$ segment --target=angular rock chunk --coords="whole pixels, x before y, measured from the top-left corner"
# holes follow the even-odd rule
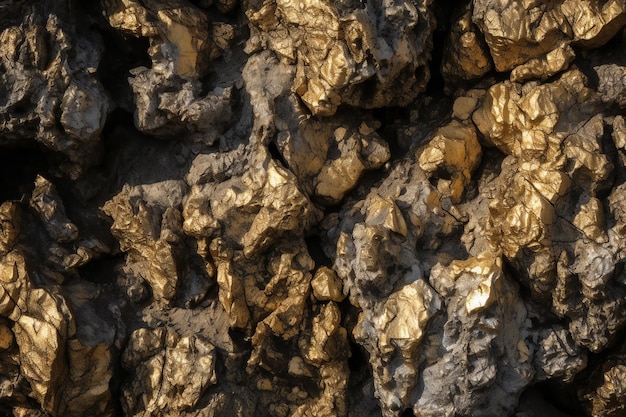
[[[453,86],[463,81],[469,81],[478,79],[486,74],[493,69],[493,64],[488,50],[481,33],[472,21],[471,2],[468,2],[460,17],[454,21],[447,38],[441,68],[441,72],[446,82],[447,87]]]
[[[479,165],[481,154],[481,148],[474,127],[454,121],[439,129],[419,156],[418,163],[425,172],[433,176],[443,178],[450,177],[446,192],[450,194],[453,203],[459,203],[465,189],[470,183],[472,173]],[[443,192],[443,184],[438,188]]]
[[[511,80],[522,81],[532,78],[545,79],[567,68],[574,57],[574,52],[571,46],[580,46],[586,48],[598,47],[608,42],[626,24],[626,3],[621,0],[602,2],[595,1],[587,2],[568,0],[553,2],[546,2],[511,0],[506,1],[480,0],[473,3],[472,20],[482,31],[497,71],[512,71]]]
[[[533,380],[532,349],[526,343],[529,332],[526,316],[527,312],[515,285],[502,269],[502,260],[486,255],[462,261],[454,261],[447,267],[438,264],[431,271],[429,280],[435,289],[447,300],[445,321],[436,337],[441,345],[438,350],[433,349],[427,354],[425,366],[419,377],[419,386],[424,388],[413,407],[415,414],[426,416],[465,414],[484,416],[496,414],[506,415],[511,413],[521,392]]]
[[[139,416],[175,416],[195,408],[208,388],[217,383],[215,368],[217,359],[214,345],[196,335],[180,336],[173,331],[161,328],[157,329],[142,328],[133,332],[122,358],[122,363],[125,369],[130,372],[130,379],[122,386],[122,406],[126,415]]]
[[[121,250],[127,253],[125,273],[135,277],[135,283],[128,288],[132,300],[133,285],[141,285],[144,280],[150,285],[154,299],[168,303],[172,301],[176,295],[183,269],[180,263],[183,258],[182,223],[181,206],[186,187],[183,181],[171,180],[153,184],[131,187],[127,185],[111,200],[104,205],[103,211],[114,220],[111,230],[112,234],[119,240]]]
[[[99,139],[111,106],[109,97],[95,74],[98,70],[102,53],[102,42],[98,35],[92,32],[78,32],[75,16],[71,15],[69,2],[42,1],[33,3],[29,13],[22,13],[20,8],[2,9],[1,13],[12,23],[7,25],[0,25],[0,68],[0,90],[1,94],[0,103],[2,144],[30,146],[35,142],[59,155],[59,170],[75,179],[86,169],[98,163],[101,154]]]
[[[596,352],[606,347],[624,324],[624,314],[620,313],[624,288],[617,285],[615,265],[616,248],[609,240],[605,230],[605,204],[597,196],[609,183],[615,166],[605,144],[605,122],[601,115],[595,115],[599,107],[599,96],[585,85],[586,78],[578,71],[569,71],[554,82],[538,86],[501,83],[490,88],[481,108],[474,112],[473,119],[488,143],[495,145],[509,156],[502,165],[497,194],[489,206],[490,239],[494,247],[499,247],[523,277],[537,300],[552,302],[553,310],[561,317],[568,317],[572,336],[577,344]],[[595,320],[608,315],[611,319],[607,326]]]
[[[320,212],[300,190],[292,173],[274,162],[264,149],[255,156],[255,163],[240,176],[236,176],[220,183],[199,184],[192,186],[190,194],[183,207],[184,232],[197,238],[210,238],[220,233],[229,247],[243,248],[246,257],[250,257],[267,249],[280,238],[299,235],[320,220]]]
[[[292,96],[277,105],[276,136],[275,142],[288,167],[297,177],[302,188],[310,196],[323,203],[330,204],[338,204],[348,192],[354,188],[366,171],[379,168],[390,159],[389,145],[376,133],[374,123],[362,122],[357,125],[351,116],[337,116],[332,119],[311,117],[301,107],[296,98]]]
[[[379,5],[368,2],[359,4],[321,0],[295,2],[269,0],[250,3],[246,11],[250,23],[251,37],[247,47],[249,51],[255,51],[265,46],[275,52],[281,59],[297,65],[297,72],[293,87],[314,115],[332,115],[342,103],[360,107],[372,108],[390,105],[407,105],[425,87],[429,77],[428,62],[431,48],[434,23],[429,1],[417,1],[383,2]]]
[[[232,27],[225,24],[215,26],[215,34],[211,29],[207,15],[200,9],[183,0],[163,0],[148,2],[141,2],[134,0],[106,0],[102,2],[104,13],[112,27],[137,37],[147,37],[150,42],[149,54],[153,63],[150,69],[142,67],[133,69],[129,81],[135,96],[135,123],[138,129],[149,134],[167,138],[184,132],[188,132],[209,144],[213,143],[223,125],[230,121],[232,88],[217,87],[207,94],[200,93],[202,88],[198,79],[206,73],[210,62],[221,54],[220,45],[228,47],[233,35]]]
[[[53,184],[39,175],[35,182],[35,189],[32,194],[30,202],[31,206],[39,215],[43,223],[51,238],[60,243],[76,240],[78,236],[78,228],[66,217],[65,208]]]
[[[104,416],[112,416],[114,409],[109,384],[113,375],[113,354],[116,332],[115,325],[106,317],[96,315],[89,303],[99,298],[99,290],[95,285],[76,282],[73,286],[63,290],[60,286],[38,282],[47,272],[45,267],[32,263],[33,252],[19,240],[18,227],[13,227],[8,236],[13,242],[13,248],[6,248],[0,262],[0,315],[12,321],[11,338],[2,337],[8,348],[15,344],[19,361],[20,377],[15,385],[16,410],[29,408],[27,397],[41,404],[41,409],[53,416],[79,416],[93,413]],[[20,224],[19,230],[33,229],[34,224],[24,224],[15,203],[4,203],[0,208],[6,222]]]

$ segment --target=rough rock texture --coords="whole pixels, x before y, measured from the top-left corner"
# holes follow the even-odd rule
[[[250,24],[250,36],[246,51],[252,53],[262,49],[268,49],[276,53],[280,59],[295,66],[296,72],[292,87],[314,115],[332,115],[342,103],[358,107],[371,108],[395,105],[408,105],[425,86],[429,77],[428,63],[432,46],[432,35],[435,25],[429,0],[418,1],[408,0],[373,2],[350,0],[333,1],[325,0],[306,1],[264,0],[246,1],[245,12]]]
[[[462,417],[498,416],[619,417],[626,414],[626,7],[625,1],[366,0],[102,0],[98,2],[20,0],[0,4],[0,416]]]
[[[59,168],[74,179],[87,167],[98,163],[100,137],[110,106],[109,96],[96,76],[101,59],[103,46],[100,35],[76,24],[76,18],[68,2],[43,1],[39,2],[18,2],[12,6],[4,6],[0,40],[2,47],[0,55],[0,89],[2,96],[0,103],[2,142],[5,146],[33,146],[36,142],[48,148],[59,162]]]

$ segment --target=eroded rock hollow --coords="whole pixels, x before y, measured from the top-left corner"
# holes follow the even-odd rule
[[[19,417],[143,416],[332,417],[622,417],[626,409],[626,1],[430,0],[0,0],[0,415]]]

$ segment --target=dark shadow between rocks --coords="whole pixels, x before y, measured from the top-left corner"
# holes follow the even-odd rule
[[[36,147],[30,147],[26,148],[0,148],[0,201],[19,200],[24,197],[28,199],[34,188],[34,181],[38,174],[47,176],[50,165],[50,154],[43,151]]]

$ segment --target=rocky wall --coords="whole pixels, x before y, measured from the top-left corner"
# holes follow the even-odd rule
[[[66,416],[413,417],[621,417],[626,411],[626,1],[418,0],[19,0],[0,3],[0,415],[19,417]]]

